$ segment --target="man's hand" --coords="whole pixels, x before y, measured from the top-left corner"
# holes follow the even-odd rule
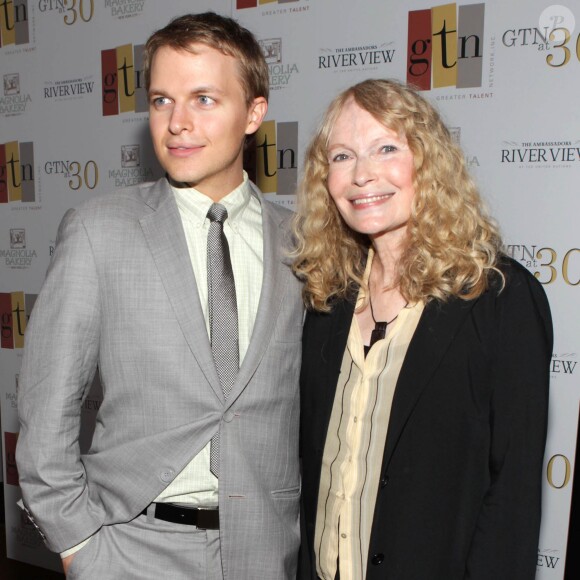
[[[70,554],[70,555],[62,559],[62,563],[64,572],[66,577],[68,570],[68,569],[75,555],[76,554]]]

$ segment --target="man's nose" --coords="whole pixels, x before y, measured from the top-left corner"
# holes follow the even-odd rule
[[[169,125],[170,132],[177,135],[183,131],[191,131],[193,127],[193,121],[192,116],[185,106],[180,105],[176,105],[173,109]]]

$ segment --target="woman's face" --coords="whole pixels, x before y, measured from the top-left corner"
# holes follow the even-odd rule
[[[400,136],[383,125],[351,99],[345,104],[331,131],[327,152],[329,166],[327,181],[328,190],[345,222],[355,231],[368,235],[374,240],[380,237],[402,236],[406,231],[414,195],[414,159],[404,136]]]

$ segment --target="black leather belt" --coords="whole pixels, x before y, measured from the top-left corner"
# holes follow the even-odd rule
[[[219,530],[219,509],[190,508],[164,503],[154,503],[154,518],[169,522],[195,526],[199,529]],[[141,512],[141,515],[147,515],[148,507]]]

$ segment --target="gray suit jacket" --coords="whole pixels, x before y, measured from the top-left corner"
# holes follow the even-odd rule
[[[287,257],[289,211],[262,199],[265,274],[251,343],[228,401],[224,401],[212,355],[179,212],[166,179],[94,198],[66,214],[60,226],[56,252],[28,325],[19,392],[20,436],[16,452],[24,502],[52,550],[62,552],[96,532],[101,526],[128,521],[140,513],[208,442],[219,427],[221,454],[219,493],[222,558],[225,576],[240,578],[293,578],[299,541],[298,510],[300,479],[298,463],[298,384],[302,314],[300,284],[293,275]],[[98,364],[104,394],[90,451],[81,457],[78,445],[81,404]]]

